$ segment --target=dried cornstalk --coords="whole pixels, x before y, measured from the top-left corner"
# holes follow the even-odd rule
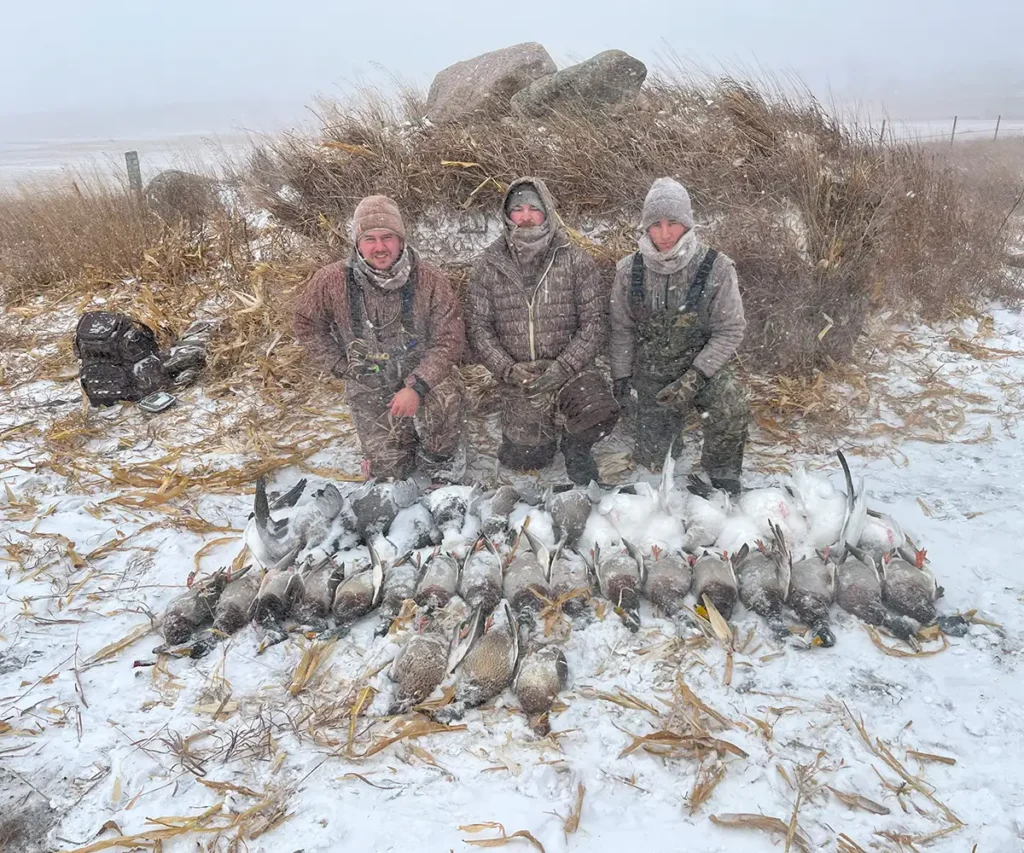
[[[731,648],[733,641],[733,633],[727,621],[721,614],[707,595],[703,595],[702,598],[704,608],[715,635],[723,645]]]
[[[908,652],[885,644],[876,630],[871,625],[863,625],[872,641],[883,653],[890,656],[904,658],[933,656],[942,652],[949,648],[949,643],[944,634],[940,634],[939,638],[942,643],[942,647],[935,649],[914,651]]]
[[[957,762],[955,758],[940,755],[922,752],[915,750],[907,750],[906,755],[922,761],[931,761],[940,763],[951,766],[955,766]]]
[[[759,829],[766,832],[781,834],[786,837],[790,830],[790,826],[779,818],[762,815],[738,813],[728,813],[719,815],[710,815],[711,821],[721,826],[737,828]],[[808,853],[812,850],[810,840],[797,827],[791,840],[802,850]]]
[[[144,623],[135,627],[123,638],[102,648],[85,661],[85,667],[94,665],[114,656],[152,631],[154,626],[150,623]]]
[[[585,787],[582,782],[578,783],[576,799],[568,816],[563,819],[563,828],[567,841],[569,835],[574,833],[578,830],[582,813],[585,791]]]
[[[578,695],[588,699],[601,699],[632,710],[641,710],[649,712],[656,717],[661,716],[656,708],[643,700],[617,687],[615,695],[588,687],[583,687],[577,690]]]
[[[689,796],[689,810],[691,815],[708,800],[719,783],[724,778],[726,770],[721,761],[717,757],[702,762],[697,772],[693,788]]]
[[[395,743],[408,739],[416,738],[438,733],[453,733],[468,728],[464,725],[447,726],[418,717],[411,720],[402,727],[396,735],[382,739],[370,745],[364,753],[349,752],[349,756],[358,759],[367,758],[379,753]]]
[[[867,853],[867,851],[843,832],[837,839],[837,853]]]
[[[529,843],[542,853],[546,853],[545,848],[529,831],[521,830],[507,834],[503,825],[496,822],[486,822],[482,823],[460,826],[459,831],[474,833],[490,830],[497,830],[501,833],[500,837],[495,839],[477,840],[463,839],[464,843],[473,846],[489,848],[500,847],[510,843],[516,839],[521,839]]]
[[[886,815],[890,814],[890,809],[869,799],[858,794],[842,792],[831,786],[824,786],[837,797],[842,802],[852,808],[860,809],[878,815]]]
[[[323,663],[329,656],[335,642],[330,641],[325,644],[313,643],[305,648],[290,685],[288,689],[290,694],[294,696],[306,688]]]
[[[942,812],[951,823],[963,827],[963,823],[950,809],[940,802],[921,780],[909,773],[884,744],[878,738],[872,743],[862,720],[854,718],[849,708],[843,705],[858,732],[871,752],[886,763],[894,770],[913,788],[919,792]]]

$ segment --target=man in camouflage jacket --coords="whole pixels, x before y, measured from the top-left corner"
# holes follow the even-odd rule
[[[435,480],[456,481],[465,469],[465,449],[462,443],[462,388],[456,368],[464,351],[465,335],[462,311],[446,276],[405,242],[405,227],[396,204],[385,196],[370,196],[358,204],[350,227],[354,248],[349,258],[326,266],[313,275],[295,311],[295,334],[322,368],[345,380],[345,394],[364,454],[364,474],[380,477],[406,478],[417,468]]]
[[[747,394],[736,376],[734,356],[743,339],[746,323],[734,264],[729,258],[702,244],[696,236],[690,198],[684,187],[667,177],[653,183],[644,204],[638,252],[622,259],[617,266],[610,302],[610,357],[615,396],[626,409],[633,409],[636,462],[651,467],[658,467],[692,407],[700,411],[703,435],[702,465],[716,487],[738,494],[749,416]]]
[[[524,177],[512,183],[503,201],[505,232],[478,259],[471,274],[467,310],[467,335],[477,358],[499,380],[502,400],[500,462],[516,470],[534,470],[550,464],[560,443],[570,480],[583,484],[599,477],[592,451],[593,444],[613,430],[619,411],[605,380],[592,366],[607,340],[606,301],[595,262],[583,251],[573,245],[557,217],[554,199],[541,179]]]

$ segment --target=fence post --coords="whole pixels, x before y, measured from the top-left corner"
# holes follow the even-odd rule
[[[994,136],[994,140],[997,140],[1001,121],[1001,114],[997,117],[997,121]]]
[[[953,125],[950,140],[950,145],[952,145],[954,141],[956,129],[957,124],[958,116],[954,116]]]
[[[884,143],[885,134],[886,126],[886,119],[883,119],[879,139],[879,143],[880,145]]]
[[[125,158],[130,189],[137,195],[141,195],[142,191],[142,183],[139,156],[136,150],[125,152]]]

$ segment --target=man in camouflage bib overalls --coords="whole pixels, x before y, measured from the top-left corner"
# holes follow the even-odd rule
[[[616,398],[632,418],[636,441],[634,457],[638,464],[658,469],[691,407],[700,411],[703,434],[702,465],[716,487],[738,494],[749,419],[749,403],[735,370],[735,354],[742,341],[746,323],[734,265],[728,257],[702,244],[696,236],[690,198],[685,188],[670,178],[656,179],[645,200],[638,251],[622,259],[617,266],[610,302],[610,360]]]
[[[458,482],[464,473],[466,460],[463,434],[463,390],[457,368],[463,353],[465,334],[461,308],[444,273],[406,243],[404,222],[394,200],[380,195],[364,198],[356,208],[350,227],[354,247],[348,259],[327,265],[312,276],[296,307],[294,332],[322,369],[345,381],[345,398],[362,447],[364,475],[386,478],[405,478],[417,470],[437,482]]]

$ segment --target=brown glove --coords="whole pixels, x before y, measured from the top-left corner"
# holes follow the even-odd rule
[[[530,387],[531,394],[539,395],[558,391],[572,375],[556,360],[551,363],[541,376],[534,381]]]
[[[507,370],[502,378],[505,383],[521,388],[525,388],[531,385],[539,376],[539,371],[534,367],[532,362],[515,363]]]

